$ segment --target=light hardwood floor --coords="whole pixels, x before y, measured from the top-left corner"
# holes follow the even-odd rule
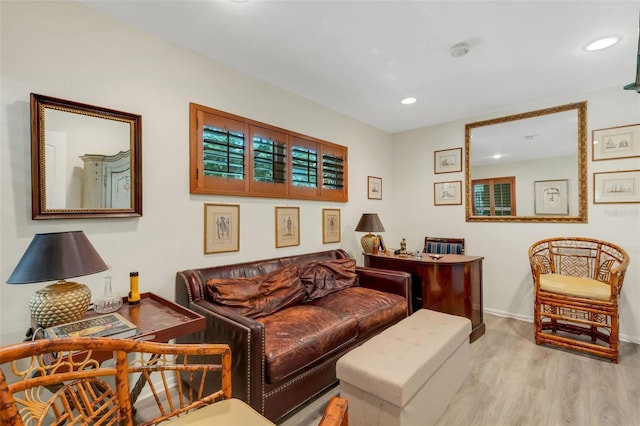
[[[571,352],[553,347],[535,345],[533,337],[533,324],[527,322],[485,314],[486,334],[471,345],[471,371],[467,379],[439,420],[436,426],[546,426],[564,425],[587,426],[640,426],[640,345],[621,341],[619,363],[615,364],[575,352]],[[280,426],[306,426],[317,425],[324,407],[332,395],[339,393],[339,388],[334,388],[322,395],[315,401],[280,422]]]

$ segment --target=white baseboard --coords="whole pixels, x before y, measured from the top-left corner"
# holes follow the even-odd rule
[[[494,315],[502,317],[511,318],[526,322],[533,323],[533,316],[520,315],[504,311],[497,310],[491,309],[484,309],[483,312]],[[638,344],[640,344],[640,337],[634,337],[627,335],[623,334],[619,334],[619,340],[622,341]]]

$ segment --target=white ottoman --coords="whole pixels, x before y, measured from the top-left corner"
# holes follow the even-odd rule
[[[336,369],[337,377],[340,381],[340,396],[348,399],[350,425],[378,425],[383,426],[406,425],[430,425],[435,423],[442,414],[466,378],[469,372],[469,335],[471,331],[471,321],[466,318],[422,309],[349,352],[338,360]]]

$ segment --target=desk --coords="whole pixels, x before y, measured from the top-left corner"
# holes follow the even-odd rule
[[[472,331],[470,335],[470,342],[474,341],[485,333],[485,326],[483,320],[482,289],[482,265],[483,257],[448,254],[437,260],[431,258],[424,254],[421,259],[384,254],[364,254],[364,264],[369,267],[408,272],[412,275],[413,311],[423,308],[466,317],[472,321]]]

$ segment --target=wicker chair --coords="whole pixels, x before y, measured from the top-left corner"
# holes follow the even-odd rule
[[[535,289],[534,314],[536,344],[549,343],[565,348],[577,350],[609,359],[616,364],[618,359],[618,345],[619,323],[618,301],[629,259],[627,253],[621,248],[613,244],[598,240],[575,237],[560,237],[541,240],[533,244],[529,250],[529,257]],[[582,334],[591,338],[579,338]]]
[[[458,254],[465,255],[465,242],[464,238],[453,238],[431,237],[425,237],[425,242],[423,251],[424,253],[443,254]]]
[[[230,425],[237,424],[274,425],[242,401],[231,398],[231,352],[226,344],[174,344],[143,342],[127,339],[89,338],[69,338],[65,339],[43,339],[0,348],[0,425],[49,424],[85,425],[90,424],[119,425],[134,425],[134,401],[143,386],[150,394],[136,416],[136,424],[154,425],[167,420],[163,425]],[[322,426],[336,426],[346,421],[346,400],[336,399],[326,407],[332,414],[323,420]],[[220,389],[205,396],[203,383],[205,377],[213,376]],[[138,377],[135,384],[131,386],[134,377]],[[116,382],[114,387],[106,382]]]

